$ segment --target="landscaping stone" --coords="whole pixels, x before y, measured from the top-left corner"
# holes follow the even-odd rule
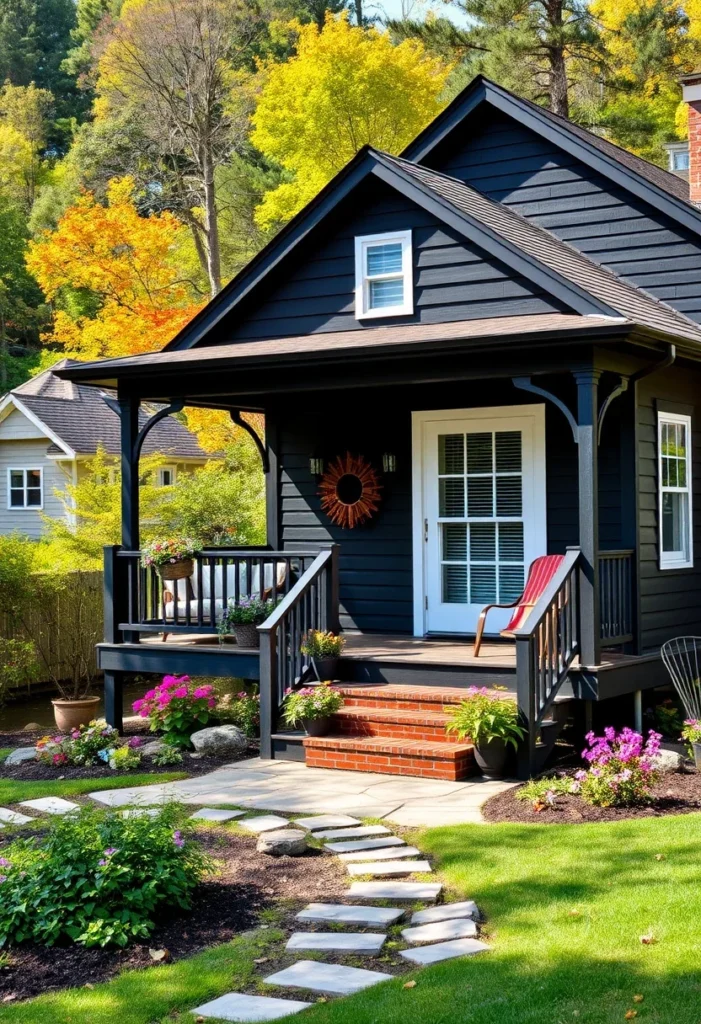
[[[416,873],[425,873],[432,872],[431,866],[426,860],[408,861],[379,861],[355,864],[357,863],[346,864],[346,869],[350,875],[381,875],[386,876]]]
[[[151,740],[138,748],[143,757],[151,757],[162,752],[166,749],[166,744],[161,740]]]
[[[442,905],[415,912],[410,920],[412,925],[427,924],[457,918],[479,918],[479,911],[476,903],[471,900]]]
[[[398,847],[390,847],[370,850],[366,852],[358,851],[339,854],[339,860],[344,861],[393,860],[406,857],[421,856],[421,852],[418,848],[410,846]]]
[[[343,924],[350,924],[386,927],[392,924],[404,914],[402,909],[392,908],[355,906],[336,904],[311,903],[296,915],[297,920],[308,921],[333,922]]]
[[[219,757],[238,756],[246,750],[248,743],[246,736],[239,728],[232,724],[206,728],[192,733],[190,740],[197,753]]]
[[[307,989],[329,995],[349,995],[383,981],[391,980],[392,976],[388,974],[334,964],[328,964],[316,961],[303,960],[264,979],[266,984]]]
[[[146,817],[156,817],[160,812],[158,808],[130,808],[123,811],[121,815],[125,818]]]
[[[284,829],[277,831],[266,831],[260,835],[257,845],[258,852],[274,856],[299,856],[305,853],[307,849],[307,835],[303,830],[289,829]]]
[[[221,1020],[239,1022],[259,1022],[277,1020],[285,1016],[295,1014],[311,1005],[306,1002],[237,993],[229,993],[189,1011],[197,1016],[217,1018]]]
[[[223,822],[240,817],[248,812],[237,810],[231,810],[212,808],[203,808],[190,815],[191,819],[199,820],[203,820],[215,822]]]
[[[384,826],[378,825],[353,827],[320,831],[315,834],[315,838],[325,841],[343,837],[348,839],[391,834],[390,830]]]
[[[324,829],[332,829],[350,826],[358,826],[362,823],[357,819],[347,815],[333,815],[329,814],[295,819],[295,824],[314,832]]]
[[[21,802],[19,806],[24,806],[44,813],[62,815],[80,810],[79,805],[58,797],[47,797]]]
[[[314,932],[306,933],[298,932],[292,934],[286,946],[287,950],[316,950],[365,954],[376,954],[382,947],[386,938],[385,934],[375,933]]]
[[[36,749],[35,745],[30,747],[22,747],[14,749],[7,757],[3,763],[7,766],[12,766],[20,764],[26,761],[33,760],[36,756]]]
[[[4,808],[0,807],[0,821],[9,824],[23,824],[31,821],[35,819],[17,812]]]
[[[35,732],[42,731],[43,727],[39,724],[35,722],[30,722],[23,726],[22,731],[27,732]]]
[[[475,938],[477,934],[477,925],[473,919],[452,919],[445,921],[440,921],[416,927],[412,927],[402,930],[402,936],[405,941],[411,943],[430,943],[462,938]]]
[[[283,828],[289,825],[288,819],[273,815],[264,815],[245,819],[239,822],[240,826],[250,831],[256,833],[261,833],[265,831]]]
[[[412,900],[436,900],[443,888],[441,883],[421,882],[379,882],[368,881],[351,883],[349,896],[353,898],[366,899]]]
[[[391,847],[401,846],[405,845],[405,840],[391,835],[390,836],[373,839],[358,840],[346,842],[326,843],[325,849],[334,853],[341,853]]]
[[[675,750],[661,748],[654,759],[655,766],[661,773],[666,773],[679,770],[684,761],[683,755]]]
[[[472,938],[463,938],[433,945],[423,946],[416,949],[403,950],[399,953],[403,958],[422,966],[457,957],[472,955],[490,950],[489,946],[479,940]]]

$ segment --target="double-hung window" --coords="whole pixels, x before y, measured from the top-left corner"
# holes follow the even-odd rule
[[[176,471],[174,466],[163,466],[158,469],[158,486],[163,487],[169,487],[174,485],[176,480]]]
[[[8,509],[41,509],[43,505],[43,472],[41,468],[8,468]]]
[[[691,466],[691,418],[687,415],[658,412],[659,497],[660,553],[660,569],[686,568],[693,566]]]
[[[413,294],[411,230],[399,232],[355,237],[356,299],[356,319],[413,314]]]

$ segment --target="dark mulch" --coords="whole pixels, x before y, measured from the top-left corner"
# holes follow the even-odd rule
[[[133,945],[124,950],[85,949],[76,945],[47,948],[31,946],[13,947],[9,952],[10,964],[0,967],[0,998],[26,999],[47,991],[105,981],[125,969],[155,967],[148,949],[166,949],[173,961],[189,957],[213,945],[223,943],[256,925],[261,911],[284,900],[285,918],[281,926],[292,932],[294,915],[308,901],[336,901],[348,892],[345,868],[337,859],[312,849],[303,857],[272,858],[256,853],[256,838],[237,835],[225,829],[212,829],[202,834],[202,845],[218,862],[218,873],[198,887],[194,895],[192,913],[174,916],[157,927],[146,943]],[[269,974],[274,968],[272,960],[260,966],[261,976]]]
[[[623,808],[610,808],[592,807],[577,795],[558,795],[554,806],[536,812],[529,801],[516,799],[518,788],[513,788],[490,799],[481,809],[485,819],[491,822],[533,823],[540,824],[565,824],[618,821],[623,819],[656,817],[701,812],[701,772],[667,772],[653,791],[653,801],[651,805]]]

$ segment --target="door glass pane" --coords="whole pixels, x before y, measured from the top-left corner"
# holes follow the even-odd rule
[[[442,524],[443,543],[442,547],[443,553],[443,560],[447,562],[451,561],[453,562],[457,561],[466,563],[467,559],[467,524]]]
[[[439,475],[464,474],[464,461],[465,435],[461,434],[443,435],[438,437],[439,451]]]
[[[463,478],[448,478],[439,480],[439,517],[444,518],[465,517],[465,496],[464,492],[465,482]]]
[[[523,562],[524,558],[524,546],[523,523],[520,522],[516,523],[499,523],[499,560],[503,562]]]
[[[496,557],[496,525],[492,523],[478,524],[471,524],[470,529],[470,558],[471,562],[487,561],[494,562]]]
[[[522,516],[522,477],[518,476],[496,476],[496,516],[513,517]]]
[[[516,565],[502,564],[499,568],[499,599],[501,603],[509,603],[518,599],[523,592],[524,586],[524,571],[523,566]]]
[[[494,513],[493,506],[493,478],[491,475],[486,477],[468,477],[468,517],[492,517]]]
[[[521,472],[522,466],[522,437],[520,431],[510,431],[508,432],[497,432],[495,436],[495,460],[497,472]]]
[[[442,583],[442,597],[443,603],[452,604],[467,604],[467,565],[459,565],[443,564]]]
[[[470,573],[470,603],[479,604],[486,604],[495,602],[497,600],[496,577],[496,570],[495,566],[476,566],[472,565]]]
[[[489,433],[469,433],[467,437],[467,470],[468,474],[477,473],[493,473],[493,435]]]

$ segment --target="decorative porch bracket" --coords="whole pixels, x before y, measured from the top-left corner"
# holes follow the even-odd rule
[[[185,403],[183,399],[174,400],[166,407],[160,410],[149,418],[139,432],[134,442],[132,456],[135,463],[138,463],[142,447],[148,433],[163,419],[169,415],[182,411]]]
[[[240,410],[230,410],[230,416],[233,423],[241,428],[250,435],[255,444],[260,456],[264,473],[268,474],[270,470],[269,456],[266,447],[252,425],[242,418]]]
[[[608,409],[614,400],[627,391],[630,385],[653,373],[670,367],[676,361],[676,345],[669,343],[667,353],[663,358],[652,363],[629,376],[621,375],[621,381],[611,392],[601,406],[598,418],[598,432],[597,443],[600,445],[603,422]]]
[[[578,427],[576,419],[565,403],[558,397],[551,392],[545,389],[533,384],[530,377],[514,377],[512,380],[513,385],[517,388],[543,397],[557,407],[565,417],[571,429],[574,441],[578,444]]]

